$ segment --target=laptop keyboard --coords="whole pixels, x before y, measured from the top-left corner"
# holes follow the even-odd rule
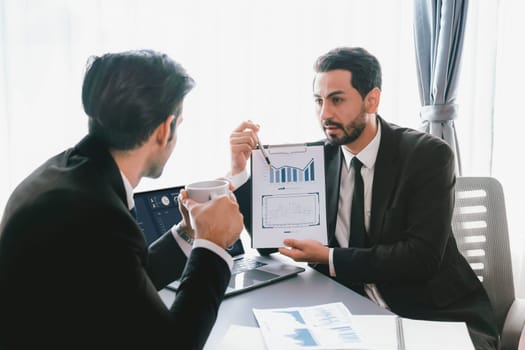
[[[234,264],[232,268],[232,272],[231,274],[233,275],[254,269],[261,266],[266,265],[265,263],[259,261],[254,257],[244,257],[242,258],[234,261]]]

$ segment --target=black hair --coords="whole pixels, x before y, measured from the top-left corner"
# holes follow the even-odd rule
[[[339,69],[346,70],[352,73],[350,84],[359,92],[363,99],[375,87],[381,89],[382,78],[381,77],[381,69],[378,59],[364,49],[357,47],[341,47],[334,49],[319,57],[314,64],[314,69],[316,73],[326,72]]]
[[[182,111],[182,103],[185,96],[194,87],[194,80],[188,75],[183,67],[165,54],[149,50],[138,50],[115,53],[109,53],[99,57],[92,58],[88,64],[84,78],[82,90],[82,101],[85,113],[89,116],[88,130],[90,134],[105,142],[109,148],[119,150],[126,150],[135,148],[143,144],[157,127],[169,116],[173,114],[175,118],[170,128],[170,140],[173,136],[175,121]]]

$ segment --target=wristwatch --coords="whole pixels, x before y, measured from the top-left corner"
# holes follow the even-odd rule
[[[182,227],[182,223],[178,223],[175,227],[175,229],[177,233],[182,239],[188,243],[188,244],[193,245],[194,241],[194,237],[193,239]]]

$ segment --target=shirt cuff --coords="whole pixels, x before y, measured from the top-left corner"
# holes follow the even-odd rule
[[[249,180],[249,175],[247,169],[246,169],[241,172],[234,175],[232,175],[230,171],[225,177],[225,179],[226,179],[232,183],[235,189],[236,189],[240,187]]]
[[[174,238],[181,249],[187,258],[190,255],[192,247],[193,246],[186,241],[177,233],[176,229],[176,225],[175,225],[171,228],[171,232]]]
[[[233,260],[232,257],[228,254],[226,250],[214,243],[210,241],[203,239],[197,239],[194,241],[193,248],[195,248],[200,247],[208,249],[220,256],[227,264],[231,272],[233,264]]]
[[[336,277],[335,269],[333,261],[333,258],[334,248],[330,248],[329,251],[329,273],[331,277]]]

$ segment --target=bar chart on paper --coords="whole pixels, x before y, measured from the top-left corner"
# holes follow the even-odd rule
[[[292,166],[285,165],[277,168],[273,166],[269,169],[269,183],[289,183],[306,182],[310,182],[315,181],[315,165],[313,157],[306,166],[302,169]]]
[[[305,349],[365,349],[363,341],[353,326],[350,312],[342,302],[306,307],[275,309],[252,309],[260,328],[268,349],[292,349],[296,350]]]

